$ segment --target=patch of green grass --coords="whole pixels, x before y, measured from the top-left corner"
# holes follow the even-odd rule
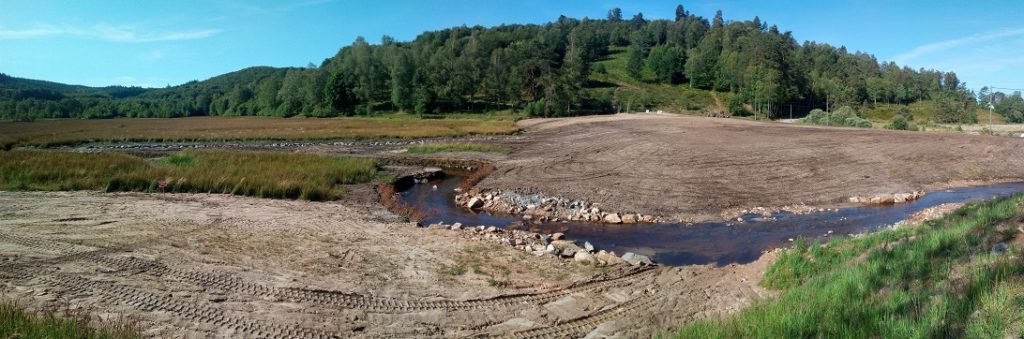
[[[494,145],[474,143],[442,143],[438,144],[427,144],[411,146],[407,150],[408,153],[417,154],[449,152],[475,152],[498,153],[508,153],[510,150],[506,147]]]
[[[137,333],[131,330],[126,326],[103,326],[97,327],[91,326],[89,320],[85,317],[67,314],[61,316],[51,312],[33,313],[27,312],[21,307],[11,302],[0,302],[0,338],[142,338]]]
[[[625,48],[617,47],[611,49],[607,58],[595,63],[603,65],[607,72],[603,73],[593,72],[590,77],[592,81],[604,85],[589,89],[591,96],[613,99],[620,104],[622,111],[641,112],[648,109],[653,111],[661,109],[667,112],[697,114],[705,115],[719,108],[715,100],[715,95],[723,105],[729,101],[730,93],[714,93],[704,90],[691,88],[685,84],[672,85],[654,82],[654,75],[645,67],[642,82],[628,76],[626,71],[627,55]]]
[[[859,237],[831,241],[825,245],[801,243],[781,254],[765,274],[762,285],[782,290],[776,299],[759,302],[729,319],[704,319],[684,326],[674,336],[683,338],[782,337],[830,337],[853,338],[876,337],[996,337],[1019,336],[1024,320],[1024,299],[1020,294],[1024,281],[1024,260],[1021,248],[1013,246],[1004,254],[990,253],[995,243],[1021,244],[1011,240],[1021,236],[1015,227],[1020,224],[1024,195],[969,205],[941,219],[914,226],[882,231]]]
[[[880,103],[871,107],[867,105],[861,106],[858,110],[861,114],[863,118],[878,122],[889,121],[896,116],[900,109],[901,105],[897,104],[888,104]],[[930,122],[933,117],[936,110],[935,102],[931,100],[922,100],[906,105],[913,115],[915,123],[923,123]],[[988,111],[982,107],[977,107],[976,113],[980,120],[984,119],[987,123]],[[1005,119],[997,113],[993,117],[993,123],[1004,123]]]
[[[334,157],[304,154],[220,151],[186,151],[152,162],[131,155],[116,153],[89,154],[52,151],[16,151],[6,151],[0,159],[0,190],[91,190],[159,192],[220,193],[271,198],[300,199],[317,201],[338,199],[346,193],[342,185],[367,182],[382,178],[373,159],[352,157]]]

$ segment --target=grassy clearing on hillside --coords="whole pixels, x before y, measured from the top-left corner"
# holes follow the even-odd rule
[[[660,109],[668,112],[679,113],[696,113],[704,115],[717,109],[717,105],[713,94],[709,91],[690,88],[686,84],[677,85],[661,84],[652,82],[638,81],[628,76],[626,72],[627,55],[624,48],[612,48],[606,60],[597,61],[594,65],[601,64],[606,69],[605,73],[592,72],[590,79],[600,84],[612,87],[604,87],[590,88],[591,95],[599,97],[603,96],[617,100],[621,106],[622,111],[640,112],[647,109],[655,110]],[[725,93],[716,93],[723,106],[727,102],[731,94]],[[645,68],[644,79],[654,79],[649,69]]]
[[[865,119],[876,121],[889,121],[897,114],[901,106],[897,104],[889,104],[879,103],[872,108],[865,105],[859,109]],[[912,103],[907,106],[913,115],[915,122],[922,122],[931,121],[937,108],[935,106],[935,102],[930,100],[925,100]],[[988,122],[988,111],[980,106],[976,111],[979,122]],[[993,123],[1005,123],[1005,119],[1000,114],[993,114]]]
[[[112,153],[89,154],[49,151],[16,151],[5,151],[0,158],[0,190],[86,190],[164,192],[219,193],[272,198],[299,199],[318,201],[337,199],[344,195],[343,184],[368,182],[380,177],[375,160],[363,158],[318,156],[319,155],[251,152],[211,151],[184,151],[156,161],[150,161],[126,154]]]
[[[895,338],[950,337],[1017,337],[1024,334],[1024,242],[1018,228],[1024,218],[1024,195],[967,206],[943,218],[916,226],[884,231],[851,239],[833,240],[824,245],[802,243],[780,255],[765,274],[762,285],[783,290],[777,299],[761,302],[726,320],[703,320],[686,325],[675,334],[678,338],[721,338],[744,337],[772,338],[791,337]],[[1004,251],[998,253],[998,244],[1008,245]]]
[[[140,336],[126,326],[93,327],[85,317],[68,314],[60,316],[51,312],[35,313],[26,312],[21,306],[8,302],[0,302],[0,338],[118,338],[140,338]]]
[[[401,114],[393,114],[384,117],[358,118],[293,118],[287,119],[256,117],[196,117],[165,119],[150,119],[134,118],[95,120],[52,120],[29,122],[0,122],[0,146],[16,144],[48,147],[95,142],[177,142],[245,140],[309,140],[332,139],[407,138],[474,135],[479,134],[509,134],[516,131],[514,119],[498,118],[418,119],[413,116]]]
[[[408,148],[406,152],[416,154],[450,152],[476,152],[499,153],[508,153],[510,150],[506,147],[494,145],[474,143],[442,143],[438,144],[432,144],[416,145]]]

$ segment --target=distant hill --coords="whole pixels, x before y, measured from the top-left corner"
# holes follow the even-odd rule
[[[926,100],[934,101],[938,110],[931,118],[939,122],[972,122],[975,118],[976,96],[951,72],[910,68],[889,62],[878,62],[874,56],[821,43],[796,41],[792,34],[759,19],[727,22],[719,11],[711,20],[691,14],[679,5],[672,20],[647,20],[640,12],[627,19],[615,8],[603,19],[561,17],[547,24],[458,27],[424,33],[411,41],[401,42],[384,35],[376,45],[361,37],[319,65],[305,68],[254,67],[168,88],[148,89],[118,86],[95,88],[4,76],[0,84],[0,119],[146,117],[174,117],[199,115],[326,116],[365,114],[384,111],[436,114],[514,109],[532,116],[560,116],[648,109],[720,115],[788,116],[792,110],[799,116],[812,109],[849,106],[903,105]]]

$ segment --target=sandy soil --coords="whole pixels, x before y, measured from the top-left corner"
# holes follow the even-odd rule
[[[480,188],[497,188],[593,202],[610,211],[651,214],[687,221],[719,219],[739,210],[757,207],[776,208],[796,204],[838,207],[850,197],[934,189],[999,181],[1016,181],[1024,178],[1024,139],[942,133],[892,131],[872,129],[842,128],[682,116],[667,114],[631,114],[593,117],[523,120],[519,126],[527,131],[522,138],[505,142],[515,150],[506,159],[498,161],[498,170],[479,184]]]
[[[329,203],[299,202],[216,195],[73,192],[0,192],[0,288],[4,296],[35,308],[68,308],[96,315],[100,320],[132,319],[147,337],[457,337],[492,335],[519,337],[559,337],[592,335],[648,336],[693,318],[731,313],[770,294],[755,285],[773,255],[750,264],[720,268],[701,266],[639,270],[581,265],[546,256],[536,257],[511,248],[464,237],[448,230],[419,228],[394,216],[371,201],[354,200]]]

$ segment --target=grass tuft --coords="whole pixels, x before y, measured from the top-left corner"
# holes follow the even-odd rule
[[[128,324],[109,324],[105,326],[90,326],[90,321],[88,316],[67,312],[61,315],[51,312],[44,312],[34,313],[28,312],[18,305],[10,302],[0,302],[0,338],[138,338],[142,337]]]

